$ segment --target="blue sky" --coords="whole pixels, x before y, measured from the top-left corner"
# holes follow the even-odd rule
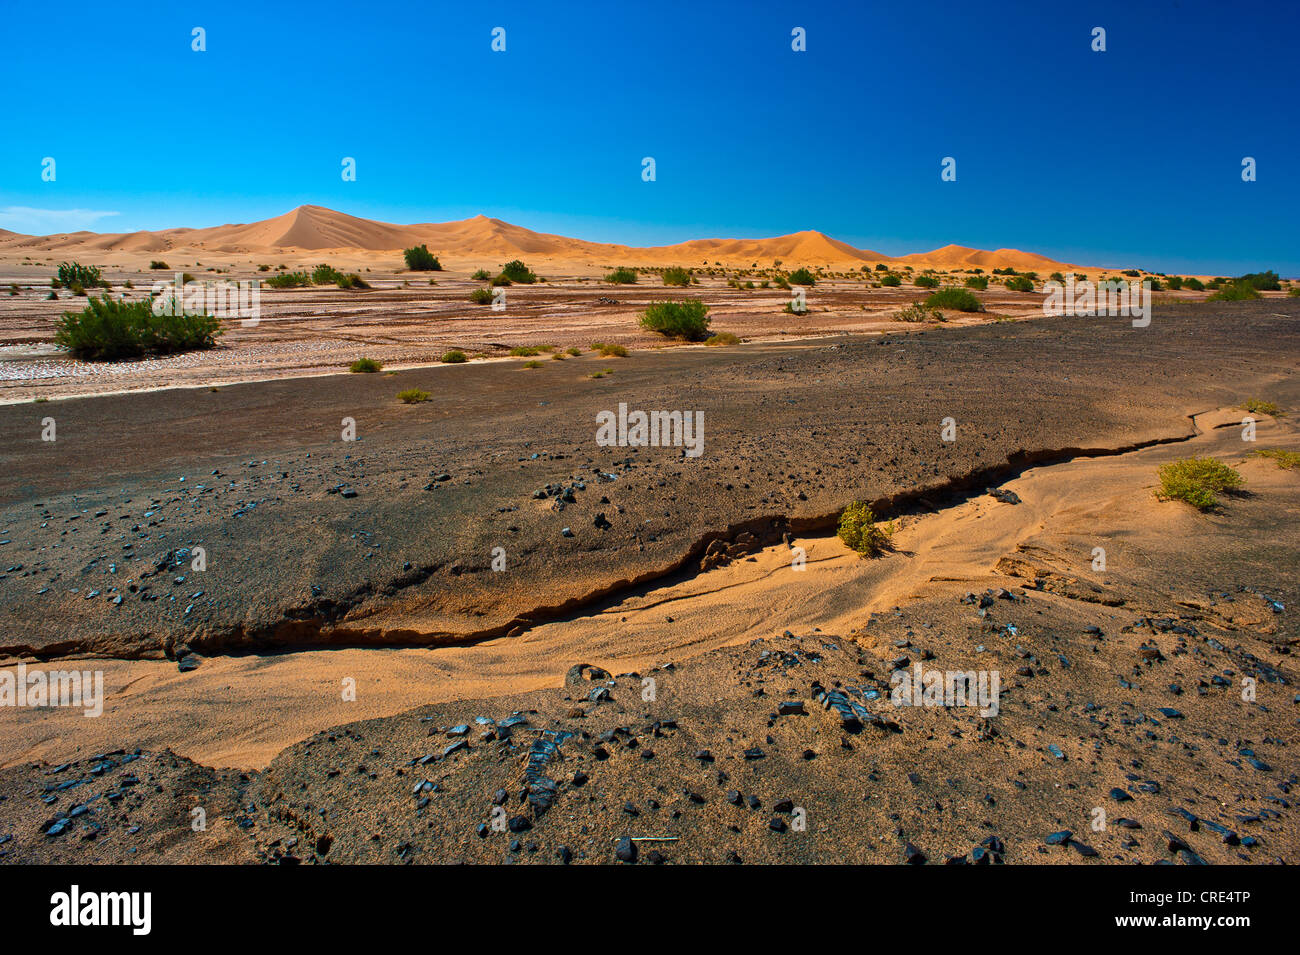
[[[811,229],[890,255],[949,244],[1027,249],[1068,261],[1226,274],[1266,267],[1300,276],[1296,39],[1300,16],[1292,2],[1233,5],[1188,0],[1135,3],[719,3],[658,0],[654,3],[247,3],[7,4],[1,80],[11,112],[0,145],[0,227],[22,232],[115,231],[253,221],[308,202],[393,222],[439,221],[485,213],[542,231],[642,245],[706,237],[759,237]],[[1094,26],[1107,29],[1107,52],[1089,49]],[[957,159],[957,182],[941,182],[940,161]],[[41,161],[49,155],[57,162],[56,182],[41,181]],[[1245,155],[1259,163],[1256,183],[1240,179]],[[791,29],[807,30],[807,52],[791,51]],[[656,158],[657,181],[641,181],[643,156]],[[506,28],[506,52],[491,52],[491,30]],[[190,50],[194,26],[206,29],[207,52]],[[357,181],[339,176],[345,155],[357,159]]]

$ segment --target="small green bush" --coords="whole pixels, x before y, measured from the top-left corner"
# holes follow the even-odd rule
[[[932,309],[950,309],[963,312],[977,312],[983,310],[979,299],[966,289],[953,287],[947,287],[933,293],[925,300],[925,307]]]
[[[371,286],[358,274],[353,273],[346,275],[339,275],[336,280],[338,287],[344,289],[369,289]]]
[[[1275,417],[1280,417],[1278,406],[1273,402],[1255,398],[1251,398],[1243,406],[1245,410],[1252,414],[1264,414]]]
[[[1181,290],[1183,286],[1184,280],[1178,276],[1169,276],[1164,280],[1169,290]]]
[[[363,357],[352,362],[349,366],[350,373],[376,373],[380,371],[383,366],[381,361]]]
[[[872,556],[878,554],[888,547],[890,539],[896,531],[893,522],[883,525],[877,523],[870,507],[864,503],[856,502],[847,506],[841,515],[838,526],[838,537],[849,547],[864,557]]]
[[[316,285],[332,284],[336,284],[345,277],[339,272],[327,264],[320,264],[313,271],[311,275],[312,283]]]
[[[816,280],[812,273],[806,268],[799,268],[790,273],[787,280],[793,285],[808,286],[815,286]]]
[[[914,323],[930,321],[944,322],[943,314],[936,309],[931,308],[922,303],[914,303],[905,307],[895,315],[895,320],[905,322]]]
[[[1236,301],[1256,299],[1262,298],[1259,291],[1252,285],[1247,282],[1234,281],[1223,285],[1209,297],[1209,301]]]
[[[1205,289],[1205,285],[1202,281],[1195,277],[1184,278],[1183,283],[1188,289],[1196,291],[1202,291]]]
[[[430,253],[426,245],[422,244],[405,250],[403,254],[407,269],[413,271],[441,271],[442,267],[437,257]]]
[[[1010,278],[1005,282],[1005,286],[1009,291],[1028,292],[1034,292],[1034,286],[1033,280],[1026,276],[1015,276]]]
[[[534,359],[523,363],[521,367],[529,369],[536,369],[542,367],[542,362]]]
[[[581,349],[575,346],[570,346],[565,350],[567,354],[573,357],[577,357],[582,354]]]
[[[411,404],[425,402],[431,398],[430,394],[417,388],[411,388],[402,391],[397,394],[397,398],[404,403]]]
[[[887,287],[899,287],[901,284],[901,279],[899,275],[892,273],[887,273],[881,277],[881,285]]]
[[[708,307],[700,299],[687,299],[680,302],[661,302],[653,303],[641,314],[640,323],[642,327],[672,337],[680,338],[690,341],[701,341],[708,337],[709,331]]]
[[[704,341],[707,346],[729,346],[739,344],[739,339],[735,334],[727,332],[722,332],[713,334]]]
[[[478,269],[472,274],[471,279],[478,281],[490,281],[492,277],[489,271],[485,269]]]
[[[540,354],[541,349],[533,346],[517,346],[510,349],[509,355],[513,357],[531,357]]]
[[[987,290],[988,286],[988,276],[969,276],[964,280],[965,288],[977,290]]]
[[[490,305],[494,297],[492,292],[486,288],[477,288],[471,292],[469,298],[472,303],[480,305]]]
[[[451,350],[441,355],[440,362],[445,363],[465,363],[468,359],[464,352],[459,350]]]
[[[273,288],[291,288],[312,285],[311,276],[304,272],[287,272],[266,278],[266,284]]]
[[[1163,500],[1181,500],[1201,510],[1207,510],[1219,504],[1216,494],[1241,487],[1245,481],[1235,469],[1212,458],[1206,457],[1184,459],[1161,466],[1157,472],[1161,484],[1156,496]]]
[[[78,263],[63,262],[57,268],[57,278],[51,283],[55,288],[65,287],[71,290],[78,287],[84,290],[103,286],[108,288],[108,283],[102,279],[100,270],[93,266],[83,266]]]
[[[1285,470],[1290,470],[1300,467],[1300,453],[1276,448],[1253,450],[1252,454],[1274,460],[1279,468]]]
[[[672,286],[685,287],[690,285],[691,281],[691,276],[689,271],[683,268],[677,267],[669,267],[664,270],[662,274],[662,281],[665,286]]]
[[[914,285],[921,288],[937,288],[939,285],[939,279],[933,275],[919,274],[914,279]]]
[[[169,270],[170,266],[164,261],[154,260],[150,262],[149,268],[152,270]]]
[[[1275,271],[1270,270],[1260,273],[1249,273],[1237,278],[1234,282],[1247,284],[1260,291],[1281,291],[1279,276]]]
[[[502,267],[501,276],[512,282],[523,284],[531,284],[537,282],[537,277],[521,260],[513,260]]]
[[[632,269],[623,267],[618,267],[605,276],[605,281],[614,284],[636,284],[638,280],[638,276],[636,271]]]
[[[90,361],[108,361],[138,357],[150,354],[168,354],[212,348],[221,332],[220,319],[206,314],[184,314],[171,298],[160,305],[161,314],[154,314],[152,299],[130,302],[104,297],[91,297],[82,312],[64,312],[56,328],[55,343],[65,348],[75,357]],[[174,310],[181,314],[168,314]]]
[[[591,345],[592,350],[596,351],[603,357],[628,357],[628,350],[625,346],[618,344],[612,344],[597,342],[593,342]]]

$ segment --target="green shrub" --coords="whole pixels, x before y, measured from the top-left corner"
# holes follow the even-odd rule
[[[923,288],[937,288],[939,285],[939,279],[931,275],[921,274],[914,277],[914,285]]]
[[[930,309],[944,308],[964,312],[977,312],[983,310],[979,299],[966,289],[954,287],[946,287],[931,294],[925,301],[925,306]]]
[[[311,276],[304,272],[287,272],[266,278],[266,285],[275,288],[291,288],[311,285]]]
[[[888,272],[889,270],[888,266],[882,263],[875,264],[875,272]]]
[[[623,267],[618,267],[605,276],[605,281],[614,284],[636,284],[638,280],[638,276],[636,271],[632,269]]]
[[[441,271],[442,267],[437,257],[432,255],[425,244],[403,250],[403,255],[407,269],[413,271]]]
[[[624,345],[593,342],[591,345],[592,350],[596,351],[603,357],[628,357],[628,350]]]
[[[532,369],[541,368],[542,366],[542,362],[537,360],[530,360],[523,363],[522,368]]]
[[[1164,500],[1182,500],[1201,510],[1206,510],[1214,507],[1219,503],[1216,494],[1243,486],[1244,481],[1236,470],[1212,458],[1206,457],[1184,459],[1161,466],[1157,472],[1161,484],[1156,496]]]
[[[1183,283],[1188,289],[1196,291],[1203,291],[1205,287],[1204,283],[1196,277],[1187,277],[1183,279]]]
[[[430,394],[417,388],[411,388],[399,392],[396,397],[404,403],[411,404],[424,402],[430,399]]]
[[[150,262],[149,268],[152,270],[169,270],[170,266],[164,261],[154,260]]]
[[[1235,301],[1257,299],[1261,298],[1259,291],[1251,284],[1247,282],[1235,281],[1222,285],[1219,289],[1209,296],[1210,301]]]
[[[327,264],[321,264],[316,267],[311,275],[311,282],[316,285],[333,284],[337,284],[344,276],[339,272]]]
[[[574,357],[578,357],[582,354],[581,349],[575,346],[571,346],[565,350],[567,354]]]
[[[206,314],[185,314],[171,298],[158,305],[163,314],[154,314],[152,299],[133,302],[112,299],[106,295],[101,298],[91,297],[82,312],[64,312],[56,328],[55,343],[67,349],[75,357],[90,361],[106,361],[137,357],[150,354],[167,354],[212,348],[221,332],[220,319]]]
[[[870,507],[862,502],[856,502],[846,507],[840,518],[838,528],[838,536],[846,545],[864,557],[876,555],[886,548],[895,531],[895,525],[891,522],[882,526],[877,523]]]
[[[705,340],[705,344],[709,346],[727,346],[739,344],[739,339],[735,334],[727,332],[723,332],[713,334]]]
[[[810,287],[816,285],[816,279],[807,268],[799,268],[789,274],[788,279],[791,284]]]
[[[1252,414],[1263,414],[1275,417],[1281,417],[1278,406],[1273,402],[1252,398],[1247,401],[1243,406],[1246,411]]]
[[[987,290],[988,284],[988,276],[970,276],[966,278],[964,283],[966,288],[978,290]]]
[[[1300,453],[1276,448],[1254,450],[1251,454],[1275,460],[1279,469],[1290,470],[1300,467]]]
[[[1294,286],[1294,285],[1288,288],[1287,293],[1289,297],[1300,297],[1300,286]]]
[[[445,363],[465,363],[468,359],[464,352],[459,350],[451,350],[441,355],[440,362]]]
[[[492,292],[486,288],[479,288],[473,290],[470,294],[469,298],[472,303],[480,305],[490,305],[494,297]]]
[[[1005,286],[1008,290],[1022,292],[1034,292],[1034,281],[1026,276],[1015,276],[1005,281]]]
[[[887,273],[881,277],[881,285],[887,287],[899,287],[901,284],[901,279],[899,275],[892,273]]]
[[[1248,273],[1236,279],[1237,283],[1247,284],[1260,291],[1280,291],[1281,287],[1278,274],[1274,271],[1270,270],[1260,273]]]
[[[662,274],[662,281],[665,286],[672,286],[685,287],[690,285],[691,281],[691,275],[689,271],[680,267],[669,267],[664,270]]]
[[[353,362],[349,365],[349,371],[353,373],[376,373],[382,369],[382,362],[372,359],[363,357]]]
[[[645,328],[672,337],[680,338],[691,341],[701,341],[708,337],[709,331],[708,307],[700,299],[687,299],[680,302],[661,302],[653,303],[641,314],[640,325]]]
[[[490,281],[492,277],[490,272],[485,269],[478,269],[472,274],[471,279],[478,281]]]
[[[513,260],[502,267],[501,276],[512,282],[523,284],[531,284],[537,282],[537,277],[521,260]]]
[[[369,289],[371,286],[358,274],[353,273],[346,275],[338,275],[336,282],[339,288],[346,289]]]
[[[530,357],[538,355],[542,349],[532,346],[517,346],[510,349],[509,355],[513,357]]]
[[[1181,290],[1184,280],[1178,276],[1169,276],[1164,280],[1169,290]]]
[[[57,268],[57,277],[51,283],[54,288],[65,287],[71,290],[78,288],[83,290],[103,286],[108,288],[108,283],[102,279],[100,270],[93,266],[83,266],[77,263],[62,262]]]

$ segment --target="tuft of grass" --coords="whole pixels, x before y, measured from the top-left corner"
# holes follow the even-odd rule
[[[988,286],[988,276],[969,276],[964,280],[965,288],[977,290],[987,290]]]
[[[1006,280],[1005,286],[1009,291],[1030,292],[1034,292],[1034,283],[1032,279],[1025,275],[1017,275]]]
[[[927,308],[932,309],[944,308],[964,312],[977,312],[983,310],[979,299],[967,289],[953,287],[941,288],[929,296],[924,303]]]
[[[845,508],[840,517],[838,528],[838,537],[849,547],[864,557],[874,556],[886,549],[895,531],[893,521],[883,525],[877,523],[871,508],[863,502],[854,502]]]
[[[640,325],[649,330],[657,332],[669,337],[681,338],[690,341],[700,341],[708,338],[709,330],[708,307],[700,299],[687,299],[680,302],[669,301],[652,303],[641,315]]]
[[[485,269],[478,269],[472,274],[471,279],[478,281],[490,281],[492,277],[491,273]]]
[[[150,262],[149,268],[152,270],[170,270],[170,266],[164,261],[154,260]]]
[[[469,298],[472,303],[479,305],[490,305],[493,300],[493,294],[488,288],[477,288],[471,292]]]
[[[1275,460],[1279,469],[1290,470],[1300,467],[1300,453],[1277,448],[1259,449],[1250,452],[1255,455]]]
[[[632,269],[624,267],[618,267],[605,276],[605,281],[614,284],[636,284],[638,280],[638,276],[636,271]]]
[[[944,321],[943,313],[923,303],[913,303],[900,310],[895,316],[895,320],[904,322],[913,323],[932,321],[940,322]]]
[[[571,346],[565,350],[567,354],[573,357],[577,357],[582,354],[581,349],[575,346]]]
[[[1218,505],[1218,493],[1238,488],[1244,484],[1244,480],[1235,469],[1212,458],[1207,457],[1183,459],[1161,466],[1157,472],[1161,484],[1156,495],[1162,500],[1181,500],[1201,510],[1208,510]]]
[[[266,284],[273,288],[291,288],[311,285],[311,276],[304,272],[287,272],[266,278]]]
[[[543,366],[541,361],[535,360],[530,360],[523,363],[522,368],[532,369],[540,368]]]
[[[336,279],[336,283],[340,289],[369,289],[371,286],[358,274],[352,273],[345,275],[340,274]]]
[[[727,346],[739,344],[739,339],[735,334],[727,332],[721,332],[714,334],[705,340],[706,346]]]
[[[459,350],[451,350],[441,355],[440,362],[445,363],[465,363],[468,359],[464,352]]]
[[[628,357],[629,351],[624,345],[594,342],[591,345],[592,350],[597,352],[603,357]]]
[[[411,388],[399,392],[396,397],[405,404],[412,404],[426,402],[431,398],[430,394],[417,388]]]
[[[383,366],[381,361],[363,357],[352,362],[349,366],[350,373],[375,373],[380,371]]]
[[[1263,414],[1275,417],[1281,417],[1278,406],[1273,402],[1263,400],[1256,398],[1252,398],[1247,401],[1242,408],[1252,414]]]
[[[103,280],[99,268],[92,266],[83,266],[75,262],[63,262],[57,268],[57,276],[51,283],[53,288],[64,287],[73,290],[75,294],[82,294],[75,291],[76,288],[86,289],[100,287],[109,287],[107,282]]]
[[[538,355],[541,352],[540,348],[532,346],[517,346],[510,349],[509,355],[513,357],[530,357]]]
[[[664,269],[662,275],[662,281],[665,286],[670,286],[685,287],[690,285],[691,281],[691,275],[689,271],[684,268],[678,267],[671,267]]]
[[[602,370],[592,373],[587,377],[594,379],[600,379],[613,374],[613,369],[602,369]]]

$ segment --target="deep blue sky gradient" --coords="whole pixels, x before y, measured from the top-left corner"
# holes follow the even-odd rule
[[[0,227],[26,232],[62,232],[75,218],[13,212],[14,207],[119,213],[81,224],[101,232],[266,219],[306,202],[393,222],[439,221],[485,213],[542,231],[645,246],[705,237],[762,237],[812,228],[888,255],[927,250],[950,242],[984,248],[1017,247],[1077,262],[1223,274],[1266,268],[1300,276],[1296,42],[1300,18],[1296,3],[1137,2],[879,3],[676,2],[548,3],[234,2],[5,4],[0,83],[10,110],[0,142]],[[358,181],[346,184],[338,175],[344,155],[357,158]],[[943,156],[957,157],[957,183],[939,181]],[[1241,182],[1242,156],[1258,159],[1258,182]],[[1089,50],[1094,25],[1108,29],[1108,52]],[[794,25],[808,29],[808,52],[789,49]],[[193,26],[206,27],[208,52],[190,52]],[[494,26],[507,28],[507,52],[488,48]],[[658,181],[641,182],[641,158],[656,158]],[[57,183],[39,179],[44,156],[57,159]]]

